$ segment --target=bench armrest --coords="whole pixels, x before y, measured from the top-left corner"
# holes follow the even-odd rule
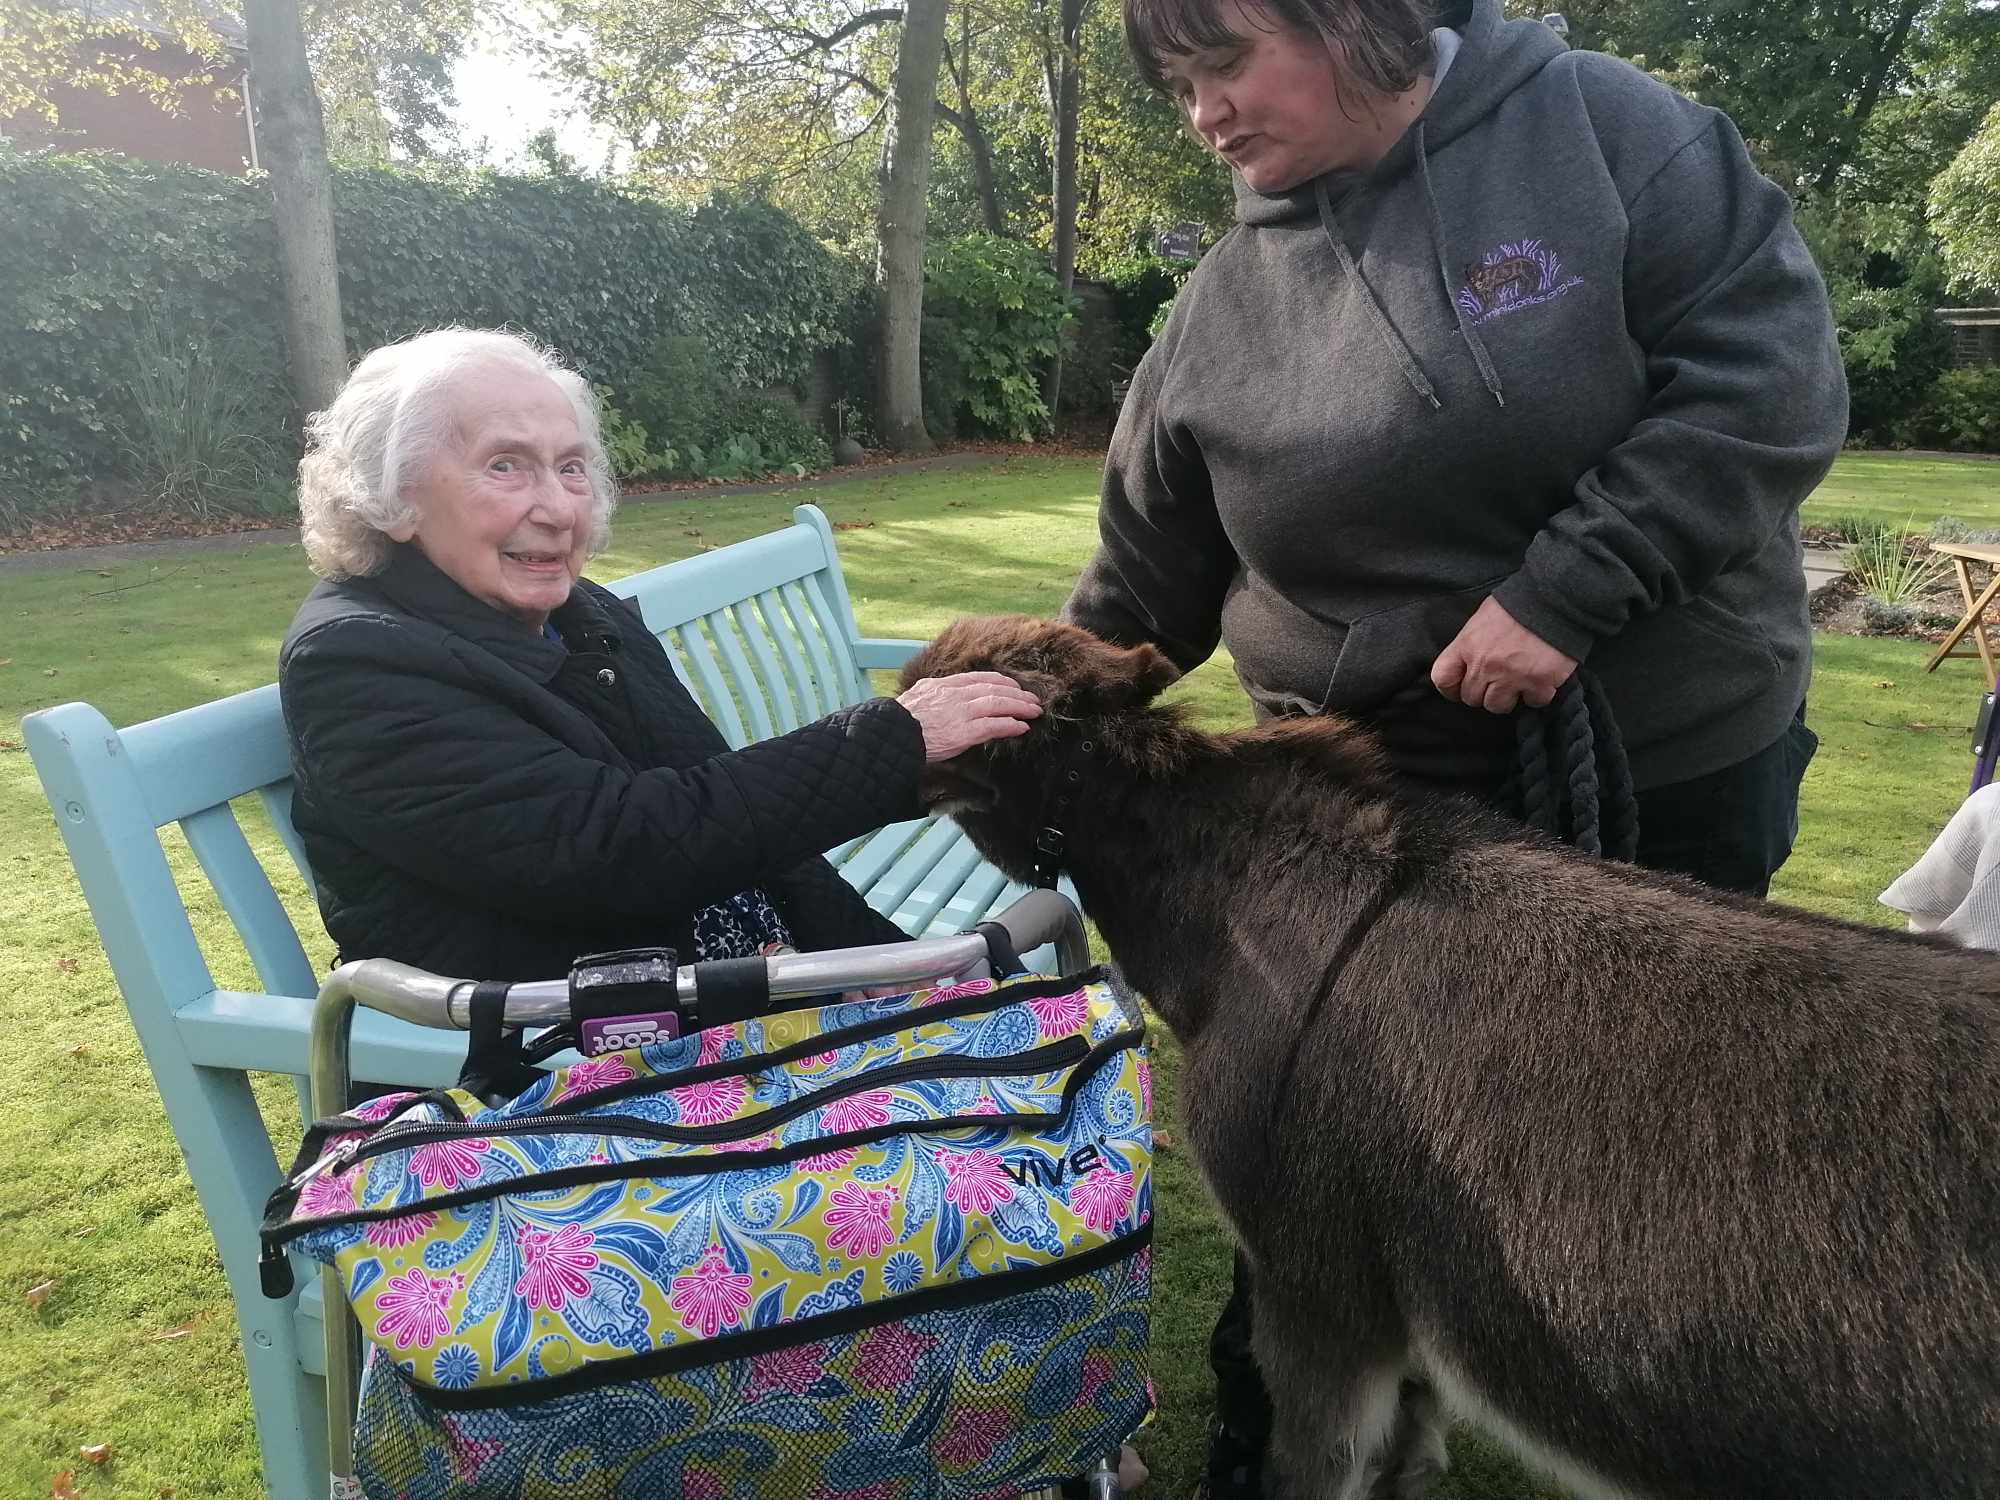
[[[219,990],[178,1010],[175,1017],[190,1059],[196,1066],[235,1071],[306,1075],[313,1000],[303,998]],[[366,1010],[356,1016],[352,1034],[352,1077],[418,1088],[448,1086],[455,1082],[465,1059],[467,1039],[465,1032],[426,1029]]]
[[[854,655],[856,665],[863,670],[894,670],[900,668],[920,651],[928,642],[912,639],[862,637],[855,642]]]

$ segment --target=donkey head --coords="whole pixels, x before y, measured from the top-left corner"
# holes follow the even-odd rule
[[[1022,615],[963,619],[951,625],[902,669],[901,682],[905,688],[922,678],[972,671],[996,671],[1012,678],[1037,696],[1045,710],[1023,736],[999,740],[926,768],[919,785],[926,807],[953,816],[987,857],[1014,878],[1025,879],[1033,867],[1033,834],[1060,762],[1090,740],[1095,750],[1113,753],[1135,749],[1131,719],[1180,674],[1152,645],[1120,648],[1067,624]],[[1151,716],[1173,722],[1162,709]]]

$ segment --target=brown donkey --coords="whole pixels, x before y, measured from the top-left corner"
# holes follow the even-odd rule
[[[1419,1496],[1444,1463],[1435,1396],[1589,1497],[1840,1500],[2000,1495],[2000,959],[1816,917],[1570,853],[1468,802],[1401,791],[1363,732],[1330,717],[1210,735],[1150,701],[1176,674],[1150,647],[1121,650],[1061,624],[1016,617],[958,622],[906,667],[904,677],[996,668],[1042,695],[1047,712],[1028,733],[931,768],[925,790],[999,867],[1024,880],[1051,843],[1127,979],[1182,1041],[1185,1137],[1255,1267],[1255,1345],[1276,1399],[1275,1469],[1300,1497]]]

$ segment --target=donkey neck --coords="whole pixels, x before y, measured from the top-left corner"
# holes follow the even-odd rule
[[[1131,714],[1078,735],[1094,743],[1068,817],[1064,861],[1088,912],[1127,975],[1183,1037],[1203,1027],[1207,987],[1195,980],[1247,931],[1238,908],[1254,900],[1274,813],[1288,820],[1293,833],[1309,820],[1312,839],[1330,870],[1342,865],[1342,845],[1371,845],[1365,863],[1377,864],[1383,824],[1371,750],[1343,737],[1340,726],[1265,726],[1223,735],[1203,733],[1166,716]],[[1037,763],[1039,775],[1064,762],[1054,755]]]

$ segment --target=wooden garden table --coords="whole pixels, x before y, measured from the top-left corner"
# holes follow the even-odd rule
[[[1976,654],[1982,663],[1990,691],[2000,691],[2000,672],[1996,672],[1995,652],[1987,633],[1985,613],[2000,593],[2000,545],[1934,541],[1929,544],[1932,551],[1952,559],[1965,608],[1964,614],[1925,665],[1929,672],[1949,657],[1969,657]],[[1983,567],[1989,576],[1983,588],[1975,592],[1972,572],[1973,566]],[[1972,636],[1977,653],[1955,649],[1968,633]]]

